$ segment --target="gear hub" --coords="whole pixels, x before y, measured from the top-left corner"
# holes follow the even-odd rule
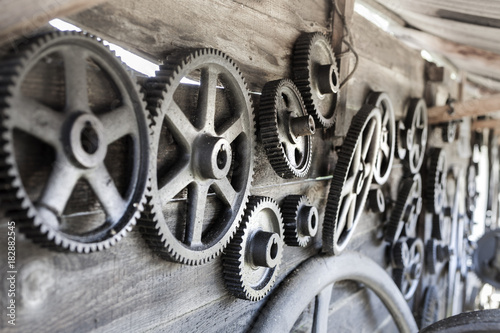
[[[298,195],[289,195],[283,200],[282,209],[285,230],[284,234],[286,244],[290,246],[298,246],[303,247],[307,246],[313,237],[317,234],[319,223],[318,209],[310,204],[306,196]]]

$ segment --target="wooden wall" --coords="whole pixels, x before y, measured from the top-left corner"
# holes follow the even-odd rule
[[[4,332],[85,332],[91,330],[125,332],[157,331],[180,332],[245,332],[249,327],[266,300],[254,303],[237,299],[229,295],[224,288],[220,258],[200,267],[192,267],[168,262],[155,256],[135,229],[110,250],[90,254],[58,253],[39,248],[18,234],[17,247],[18,283],[17,322],[15,329],[6,324],[5,316],[0,319],[0,329]],[[266,81],[291,76],[291,60],[293,44],[302,31],[331,32],[331,3],[325,0],[289,1],[169,0],[123,1],[113,0],[66,19],[102,37],[159,62],[171,50],[189,47],[213,47],[224,51],[236,60],[252,91],[259,92]],[[355,47],[360,55],[359,66],[347,89],[347,110],[340,110],[348,119],[359,109],[370,90],[386,91],[392,99],[398,119],[403,117],[407,98],[424,96],[424,63],[417,51],[409,49],[356,13],[351,27]],[[307,194],[319,209],[322,220],[330,179],[316,178],[331,175],[336,163],[335,145],[342,143],[342,138],[334,138],[319,130],[314,137],[314,163],[307,179],[283,180],[274,173],[259,143],[255,160],[255,179],[251,194],[270,196],[279,202],[286,194]],[[354,283],[341,283],[335,288],[331,310],[333,324],[341,331],[396,331],[394,324],[376,296]],[[366,211],[348,248],[366,254],[386,268],[385,244],[382,240],[382,226],[383,216]],[[279,280],[283,278],[301,262],[319,251],[321,240],[320,234],[313,245],[305,249],[285,247]],[[402,171],[401,163],[396,159],[388,190],[395,199]],[[6,219],[1,219],[0,234],[6,235]],[[6,286],[6,272],[2,269],[0,277],[4,291]],[[6,248],[6,237],[1,236],[0,248]],[[6,306],[3,296],[0,301],[2,309]]]

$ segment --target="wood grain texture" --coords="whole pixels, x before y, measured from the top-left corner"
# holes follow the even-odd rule
[[[17,243],[18,281],[18,325],[13,329],[1,318],[0,325],[1,332],[126,332],[162,331],[179,332],[246,332],[266,300],[254,303],[230,297],[224,286],[220,257],[201,267],[191,267],[168,262],[157,257],[146,245],[137,227],[117,245],[106,251],[86,255],[52,252],[35,246],[19,234]],[[268,80],[291,76],[291,53],[296,37],[303,31],[329,31],[330,1],[241,1],[149,0],[141,2],[114,0],[72,16],[71,20],[91,32],[158,61],[174,49],[190,47],[214,47],[226,52],[237,61],[251,88],[258,92]],[[347,127],[356,111],[360,108],[370,90],[386,91],[394,102],[397,118],[404,117],[407,98],[422,96],[424,85],[424,66],[419,54],[383,32],[355,13],[351,29],[360,57],[360,64],[348,87],[346,109],[340,110]],[[280,202],[286,194],[306,194],[318,209],[322,221],[331,177],[334,173],[337,158],[336,147],[325,131],[318,131],[314,136],[314,162],[306,179],[283,180],[274,173],[259,140],[255,160],[255,176],[251,194],[271,197]],[[344,283],[335,288],[331,308],[332,326],[359,331],[373,331],[396,332],[377,299],[356,284]],[[388,267],[385,258],[386,245],[382,239],[383,215],[365,211],[347,250],[363,252],[384,267]],[[286,247],[277,285],[300,263],[321,250],[321,230],[312,245],[306,248]],[[402,172],[401,163],[397,160],[387,190],[395,200]],[[6,233],[6,219],[1,219],[0,234]],[[5,248],[6,238],[0,236],[0,247]],[[0,306],[5,309],[6,298],[1,297]],[[5,282],[5,271],[0,271],[0,279]],[[258,95],[254,95],[256,106],[259,102]]]
[[[452,109],[448,105],[432,107],[428,109],[429,124],[436,124],[472,116],[486,115],[500,110],[500,95],[496,94],[483,98],[454,103]]]
[[[38,0],[34,1],[30,0],[19,0],[15,1],[3,0],[0,3],[1,10],[0,15],[0,45],[6,43],[15,41],[18,37],[28,37],[36,29],[41,27],[51,20],[59,16],[63,16],[82,11],[103,2],[105,0]]]

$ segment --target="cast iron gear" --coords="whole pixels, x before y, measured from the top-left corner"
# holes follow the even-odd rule
[[[394,111],[391,100],[387,94],[383,92],[371,92],[368,96],[366,102],[379,108],[382,116],[381,133],[380,145],[375,167],[374,175],[373,178],[375,182],[381,185],[386,183],[389,177],[392,167],[395,154],[396,127]]]
[[[259,124],[260,136],[268,158],[275,172],[282,178],[305,177],[311,165],[312,153],[312,136],[315,132],[315,124],[312,116],[307,114],[301,95],[294,83],[288,79],[284,79],[268,82],[263,88],[260,102],[259,113]]]
[[[364,105],[353,118],[345,140],[339,153],[338,161],[331,181],[323,225],[323,251],[332,254],[339,254],[346,246],[352,236],[363,211],[373,175],[375,162],[378,150],[381,127],[381,116],[378,108],[368,105]]]
[[[403,269],[409,265],[409,259],[410,261],[409,253],[409,249],[408,244],[405,237],[401,237],[401,238],[397,240],[394,244],[391,249],[391,257],[392,267],[399,268]]]
[[[385,227],[385,240],[391,243],[398,239],[402,234],[411,237],[416,235],[416,229],[418,221],[422,208],[422,203],[421,194],[422,184],[420,174],[416,173],[412,178],[403,179],[398,195],[397,200],[388,223]]]
[[[426,327],[438,321],[440,308],[439,303],[439,295],[438,291],[436,287],[431,285],[426,288],[420,308],[421,317],[419,323],[421,329]]]
[[[443,233],[444,229],[445,219],[444,209],[443,209],[437,214],[433,214],[432,221],[431,237],[432,237],[439,240],[443,240]]]
[[[428,273],[432,274],[432,275],[436,273],[436,268],[438,260],[437,249],[438,244],[436,240],[432,239],[429,239],[426,244],[425,247],[425,261]]]
[[[222,258],[224,279],[228,290],[235,296],[239,298],[257,301],[265,297],[273,286],[278,273],[279,266],[282,258],[284,232],[282,215],[277,204],[273,199],[265,197],[250,197],[241,225],[224,252]]]
[[[221,253],[237,229],[247,201],[252,180],[255,142],[253,109],[247,87],[235,62],[221,51],[210,49],[200,49],[181,52],[169,56],[154,78],[150,78],[146,84],[148,108],[154,118],[152,164],[152,183],[147,195],[148,200],[147,211],[140,219],[141,229],[148,244],[163,258],[191,265],[203,264]],[[196,84],[183,83],[183,77],[200,82]],[[186,95],[191,97],[179,98]]]
[[[54,32],[39,37],[24,45],[21,52],[8,55],[0,65],[1,79],[0,137],[0,174],[1,202],[8,215],[20,225],[20,229],[29,238],[45,247],[86,253],[107,248],[119,241],[134,225],[143,205],[144,191],[148,182],[149,132],[144,102],[136,84],[121,62],[96,38],[77,32]],[[96,95],[99,89],[106,90],[106,95]]]
[[[424,246],[422,241],[418,238],[406,239],[409,247],[409,260],[408,265],[404,268],[393,268],[393,277],[396,284],[401,291],[406,300],[410,300],[413,296],[418,286],[422,272],[424,261]]]
[[[429,160],[429,166],[428,179],[426,187],[426,202],[428,211],[438,215],[442,210],[446,194],[446,188],[447,166],[445,150],[438,148],[433,148],[430,153]]]
[[[457,134],[457,122],[455,121],[450,121],[441,126],[442,130],[442,140],[447,143],[451,143],[454,142]]]
[[[293,67],[294,77],[294,81],[301,93],[305,103],[308,113],[312,115],[315,119],[317,126],[328,128],[334,125],[335,119],[335,112],[338,100],[339,84],[339,79],[336,64],[336,59],[331,47],[329,40],[321,33],[305,33],[300,36],[296,42],[294,48]]]
[[[383,213],[385,210],[385,198],[383,193],[381,189],[379,188],[372,188],[369,192],[368,197],[369,205],[369,209],[376,213]]]
[[[404,162],[405,167],[413,174],[419,172],[423,162],[427,143],[428,131],[428,125],[427,108],[424,100],[422,99],[415,98],[410,100],[407,114],[405,120],[405,128],[402,133],[402,138],[401,142],[407,151],[407,152]]]
[[[313,206],[310,203],[308,199],[305,195],[288,195],[283,201],[281,209],[283,215],[284,225],[284,239],[286,244],[290,246],[297,246],[304,247],[308,245],[310,241],[316,234],[318,230],[319,222],[318,210]]]
[[[436,251],[437,257],[438,262],[445,262],[449,260],[451,255],[451,251],[448,245],[439,245],[436,247]]]

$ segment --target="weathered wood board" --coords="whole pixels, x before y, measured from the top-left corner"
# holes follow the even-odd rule
[[[17,325],[10,327],[3,316],[0,322],[0,329],[5,332],[86,332],[92,330],[99,332],[121,331],[222,332],[246,332],[266,300],[254,303],[233,298],[224,288],[220,257],[203,266],[193,267],[168,262],[158,257],[148,248],[136,227],[127,237],[109,250],[90,254],[59,253],[41,249],[17,233],[16,260],[18,269],[17,294]],[[331,2],[321,0],[299,1],[218,1],[172,0],[122,1],[114,0],[67,18],[86,30],[158,62],[168,53],[179,48],[212,47],[224,51],[236,60],[252,91],[259,92],[267,81],[291,76],[291,57],[295,40],[302,31],[331,32]],[[408,48],[355,13],[351,27],[355,47],[360,56],[358,69],[349,84],[346,109],[337,111],[346,115],[346,125],[363,103],[370,90],[386,91],[392,99],[398,120],[403,117],[407,100],[412,97],[422,97],[424,93],[424,63],[417,52]],[[257,148],[252,194],[272,197],[279,202],[287,194],[307,194],[323,218],[330,178],[334,170],[337,157],[335,148],[342,140],[332,141],[327,131],[318,130],[314,137],[314,162],[307,179],[283,180],[276,175],[268,162],[261,144]],[[334,288],[330,310],[332,327],[355,331],[396,331],[394,324],[376,296],[353,283],[342,283]],[[386,245],[382,239],[383,215],[366,211],[348,247],[349,251],[360,251],[391,271],[385,259]],[[285,247],[278,283],[301,262],[320,251],[322,235],[318,235],[315,242],[306,249]],[[392,198],[396,199],[400,179],[403,173],[401,162],[396,160],[391,178],[387,186]],[[1,219],[0,234],[6,235],[7,219]],[[2,291],[6,290],[6,270],[1,270]],[[0,247],[6,248],[6,238],[1,236]],[[3,309],[7,305],[3,296],[0,302]],[[255,101],[258,106],[258,95],[254,95]]]

